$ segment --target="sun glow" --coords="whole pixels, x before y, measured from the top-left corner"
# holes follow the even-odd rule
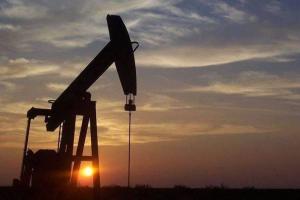
[[[89,166],[85,167],[82,171],[83,176],[89,177],[93,175],[93,168]]]

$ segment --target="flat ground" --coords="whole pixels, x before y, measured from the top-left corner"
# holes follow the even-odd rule
[[[198,200],[259,200],[276,199],[287,200],[291,199],[300,200],[300,189],[237,189],[215,188],[195,189],[181,187],[169,188],[161,188],[139,187],[133,188],[129,190],[123,187],[106,187],[100,189],[100,195],[99,199],[104,200],[117,200],[121,199],[150,200]],[[82,188],[70,189],[58,192],[50,189],[44,190],[43,191],[27,190],[18,189],[10,187],[0,187],[0,200],[15,200],[13,199],[22,200],[33,200],[37,199],[48,200],[58,199],[63,200],[77,200],[81,199],[88,200],[93,199],[93,190],[90,188]]]

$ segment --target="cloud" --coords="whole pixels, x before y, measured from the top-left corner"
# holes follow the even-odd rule
[[[10,64],[23,65],[31,63],[30,62],[28,59],[24,58],[17,58],[15,59],[11,59],[7,62]]]
[[[0,23],[0,30],[15,31],[16,31],[21,27],[17,26],[10,24],[6,24]]]
[[[15,114],[20,114],[25,115],[25,114],[30,107],[30,104],[27,102],[14,102],[10,103],[6,102],[2,102],[2,106],[3,105],[0,110],[0,112],[4,113]]]
[[[47,9],[44,7],[37,4],[27,2],[27,5],[25,2],[27,1],[11,0],[5,5],[3,5],[0,7],[1,9],[0,16],[10,18],[25,20],[30,20],[45,17],[47,13]]]
[[[25,58],[17,58],[15,59],[11,59],[7,61],[7,60],[1,63],[0,64],[1,71],[0,72],[0,80],[6,80],[16,78],[23,78],[31,76],[43,75],[44,74],[55,73],[58,68],[59,70],[59,67],[55,65],[48,64],[41,61],[35,60],[29,60]]]
[[[269,18],[265,19],[264,15],[265,11],[258,11],[252,14],[253,11],[249,10],[242,6],[238,9],[224,2],[205,2],[203,6],[209,5],[210,11],[195,12],[191,7],[187,13],[184,5],[180,4],[180,9],[178,4],[171,5],[161,11],[164,14],[147,12],[141,18],[136,28],[132,28],[131,32],[137,36],[137,40],[144,41],[141,45],[143,52],[137,51],[137,64],[145,66],[181,67],[202,66],[220,64],[252,59],[268,59],[275,57],[298,53],[300,49],[296,45],[299,41],[299,30],[293,26],[288,26],[285,24],[279,28],[280,26],[273,25],[275,19]],[[189,16],[192,12],[209,20],[198,20]],[[264,20],[266,25],[263,25],[260,20]],[[219,17],[229,19],[224,21]],[[156,23],[161,20],[164,23]],[[195,3],[195,7],[200,6]]]
[[[108,40],[108,33],[105,20],[106,13],[121,14],[128,27],[132,39],[140,41],[141,47],[137,52],[136,60],[139,65],[148,66],[182,67],[191,66],[202,66],[233,62],[250,59],[265,58],[267,59],[274,56],[280,56],[300,52],[297,44],[299,32],[295,26],[286,27],[285,31],[277,26],[273,26],[271,18],[264,18],[266,25],[262,25],[259,20],[263,14],[261,10],[254,11],[247,9],[240,4],[232,4],[216,1],[208,2],[200,1],[187,4],[182,1],[169,1],[149,0],[141,2],[137,1],[116,1],[105,2],[92,1],[86,2],[78,1],[74,2],[66,1],[54,2],[19,1],[15,0],[1,6],[3,13],[18,9],[23,10],[31,8],[35,10],[42,10],[42,14],[33,14],[37,17],[31,18],[31,24],[17,17],[13,20],[9,18],[3,25],[3,29],[15,29],[11,27],[18,27],[13,35],[0,31],[0,36],[6,40],[5,45],[1,45],[5,56],[9,51],[14,51],[34,57],[44,52],[44,60],[53,62],[65,54],[71,63],[77,63],[79,57],[86,58],[94,52],[99,50]],[[263,4],[264,7],[275,4],[267,2]],[[6,55],[11,59],[11,55]]]
[[[174,3],[168,6],[157,8],[160,9],[164,12],[165,15],[164,19],[168,20],[173,19],[178,17],[179,18],[178,20],[190,21],[191,23],[193,20],[197,20],[201,22],[212,23],[216,23],[216,21],[214,19],[207,16],[204,16],[199,13],[196,11],[192,11],[188,12],[178,5],[179,0],[177,3]]]
[[[147,94],[148,97],[146,102],[138,107],[139,111],[146,111],[157,112],[161,111],[164,112],[172,110],[185,109],[191,108],[193,106],[189,105],[186,105],[182,102],[175,98],[173,98],[167,95],[161,94]]]
[[[161,67],[187,67],[216,65],[236,62],[239,61],[254,59],[262,59],[269,60],[271,59],[279,61],[280,56],[282,59],[286,55],[293,52],[299,52],[300,48],[294,45],[293,41],[286,43],[281,43],[270,45],[248,45],[246,49],[244,46],[232,45],[227,46],[223,47],[219,46],[215,47],[195,46],[195,43],[188,46],[179,46],[175,48],[162,48],[155,50],[148,50],[141,52],[137,52],[137,63],[142,66]]]
[[[247,13],[244,11],[237,9],[234,7],[224,2],[220,2],[212,4],[214,9],[214,12],[221,15],[225,18],[230,20],[234,22],[241,23],[250,22],[254,22],[256,19],[256,17]]]
[[[278,1],[272,1],[265,6],[265,10],[271,13],[275,14],[279,14],[281,10],[281,3]]]
[[[300,89],[300,82],[296,80],[292,80],[286,79],[276,75],[271,75],[264,72],[251,71],[247,71],[239,74],[235,80],[228,81],[222,82],[223,81],[218,81],[211,83],[207,86],[198,86],[189,88],[184,91],[193,92],[210,92],[228,94],[237,94],[246,96],[251,97],[264,97],[269,96],[286,99],[297,99],[300,97],[298,93],[293,91],[293,89]]]
[[[135,54],[138,76],[138,84],[137,111],[134,115],[135,142],[160,141],[181,138],[189,135],[204,134],[241,133],[250,132],[255,133],[268,132],[273,126],[277,131],[282,125],[272,122],[290,116],[296,116],[298,104],[290,104],[299,100],[299,81],[296,75],[300,40],[296,19],[299,11],[281,17],[265,10],[268,3],[261,2],[262,6],[252,11],[254,2],[238,3],[211,1],[192,1],[188,3],[183,1],[161,1],[157,0],[139,1],[110,1],[106,2],[94,1],[16,1],[1,3],[0,36],[0,49],[3,54],[0,60],[0,87],[3,107],[0,116],[13,115],[24,116],[29,107],[49,107],[46,100],[57,96],[79,73],[109,39],[105,17],[107,13],[120,14],[128,28],[131,38],[140,42],[140,47]],[[99,126],[106,130],[101,136],[105,144],[125,144],[127,140],[127,113],[123,112],[122,90],[116,73],[107,71],[92,89],[94,99],[98,100]],[[35,129],[36,133],[44,131],[44,127],[40,126]],[[28,17],[22,18],[25,11],[30,13]],[[291,125],[292,118],[284,123]],[[264,124],[257,122],[259,117]],[[30,11],[37,8],[42,10]],[[20,14],[13,11],[20,10]],[[13,121],[14,117],[8,116]],[[275,109],[279,105],[280,109]]]
[[[290,90],[290,87],[298,88],[298,84],[293,81],[280,76],[267,74],[266,72],[248,71],[233,74],[228,68],[224,73],[210,67],[206,68],[174,69],[142,69],[147,71],[145,72],[140,71],[141,74],[140,79],[147,82],[146,78],[158,84],[151,84],[152,89],[147,90],[142,83],[139,87],[140,92],[137,99],[137,111],[133,115],[133,143],[145,143],[159,141],[179,140],[192,135],[209,134],[225,134],[266,133],[278,131],[282,125],[271,126],[268,120],[272,121],[270,118],[281,116],[296,116],[282,105],[278,111],[268,112],[272,107],[264,108],[262,104],[251,103],[251,98],[247,100],[247,105],[246,109],[239,101],[238,98],[233,97],[228,100],[227,96],[236,96],[231,94],[241,94],[244,96],[255,95],[257,91],[239,91],[244,87],[256,88],[260,86],[264,90],[268,90],[274,82],[273,88],[283,84],[278,90]],[[120,98],[120,93],[114,88],[119,87],[118,77],[112,80],[110,76],[116,72],[107,72],[107,79],[102,79],[100,83],[113,82],[111,86],[97,88],[93,93],[93,99],[97,100],[98,126],[104,130],[100,137],[101,145],[122,145],[127,143],[128,118],[127,113],[123,111],[123,103]],[[51,94],[51,90],[58,94],[66,85],[55,75],[53,75],[46,80],[42,77],[35,76],[30,77],[30,81],[26,80],[22,80],[28,84],[22,90],[23,94],[27,94],[26,90],[35,90],[34,94],[30,94],[28,99],[17,98],[18,94],[15,94],[16,100],[11,96],[6,100],[1,102],[2,108],[0,111],[0,116],[9,116],[10,123],[14,122],[15,116],[8,115],[18,115],[23,124],[12,126],[9,124],[1,129],[4,132],[13,132],[13,128],[20,131],[24,129],[25,115],[28,109],[33,106],[35,107],[48,108],[49,106],[45,101],[50,98],[41,98]],[[193,85],[200,88],[209,85],[214,85],[216,80],[224,84],[240,84],[241,88],[225,93],[228,88],[214,89],[209,88],[205,91],[196,91],[185,93],[179,92],[183,86]],[[51,145],[54,140],[50,138],[39,138],[40,133],[45,132],[44,122],[42,120],[35,122],[35,127],[32,132],[36,134],[34,146],[39,148]],[[46,89],[41,91],[36,88],[31,86],[36,84],[45,85]],[[262,119],[263,124],[257,123],[257,117],[258,113]],[[12,63],[19,62],[27,62],[23,59],[15,59]],[[50,82],[54,77],[57,77],[56,82]],[[214,77],[205,78],[206,76],[216,74]],[[12,82],[18,86],[21,80],[16,80],[18,83]],[[221,96],[213,96],[214,92]],[[176,88],[176,92],[169,91]],[[263,93],[260,88],[257,92]],[[181,85],[181,80],[185,83]],[[169,84],[165,84],[162,80]],[[254,83],[258,83],[257,87]]]
[[[106,2],[90,1],[86,2],[78,1],[59,1],[47,2],[25,1],[14,0],[0,6],[2,7],[0,15],[8,18],[8,20],[17,21],[21,25],[19,41],[18,47],[25,49],[31,49],[34,44],[38,42],[43,43],[47,43],[57,48],[64,48],[68,49],[77,48],[82,48],[93,42],[104,38],[108,38],[105,17],[108,13],[114,14],[116,13],[120,14],[133,11],[133,10],[150,9],[169,5],[170,1],[149,0],[141,2],[139,1],[114,1]],[[31,20],[31,24],[23,20]]]
[[[9,91],[13,91],[17,88],[16,84],[8,81],[0,81],[0,89],[1,87],[1,86],[5,88],[5,89]]]
[[[47,88],[53,91],[57,92],[61,92],[65,90],[68,86],[67,84],[57,83],[49,83],[45,86],[47,86]]]

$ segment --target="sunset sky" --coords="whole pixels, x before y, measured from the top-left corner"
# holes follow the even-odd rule
[[[53,0],[0,0],[0,170],[0,185],[9,185],[15,177],[19,176],[21,158],[26,122],[26,111],[32,107],[50,108],[47,99],[55,99],[98,53],[109,40],[106,18],[106,14],[116,14],[122,17],[128,29],[132,41],[138,41],[140,46],[135,55],[137,69],[138,93],[136,98],[137,112],[133,113],[132,138],[132,184],[148,184],[158,187],[168,187],[179,184],[195,187],[202,187],[221,184],[231,187],[300,187],[300,22],[300,2],[296,0],[275,1],[245,0],[220,1],[210,0],[185,1],[181,0],[155,0],[135,1],[115,0],[111,1]],[[90,89],[93,99],[97,101],[97,111],[100,148],[101,185],[127,185],[127,147],[128,113],[123,110],[125,98],[113,64],[109,69]],[[57,132],[53,133],[46,132],[43,118],[33,120],[29,146],[34,150],[42,148],[56,148]]]

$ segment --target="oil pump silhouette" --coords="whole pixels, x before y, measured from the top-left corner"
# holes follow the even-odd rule
[[[52,188],[62,187],[70,185],[77,185],[78,177],[81,161],[91,161],[94,169],[93,178],[93,185],[96,190],[100,188],[99,164],[96,109],[96,102],[91,100],[91,95],[87,90],[109,67],[114,61],[119,76],[123,91],[126,96],[125,110],[130,112],[136,110],[134,99],[137,93],[136,71],[135,67],[134,52],[137,48],[139,44],[136,42],[131,42],[128,32],[120,16],[114,15],[107,15],[107,22],[110,36],[110,40],[100,52],[62,93],[56,100],[49,102],[53,104],[50,109],[38,108],[31,107],[26,114],[28,119],[19,184],[26,187],[41,188],[41,187]],[[36,153],[28,149],[28,144],[31,120],[38,116],[44,116],[47,131],[53,132],[59,128],[58,146],[58,150],[39,149]],[[75,129],[75,122],[78,115],[83,116],[76,153],[73,156]],[[84,146],[89,124],[90,124],[91,144],[91,156],[83,156]],[[135,43],[135,49],[131,46]]]

